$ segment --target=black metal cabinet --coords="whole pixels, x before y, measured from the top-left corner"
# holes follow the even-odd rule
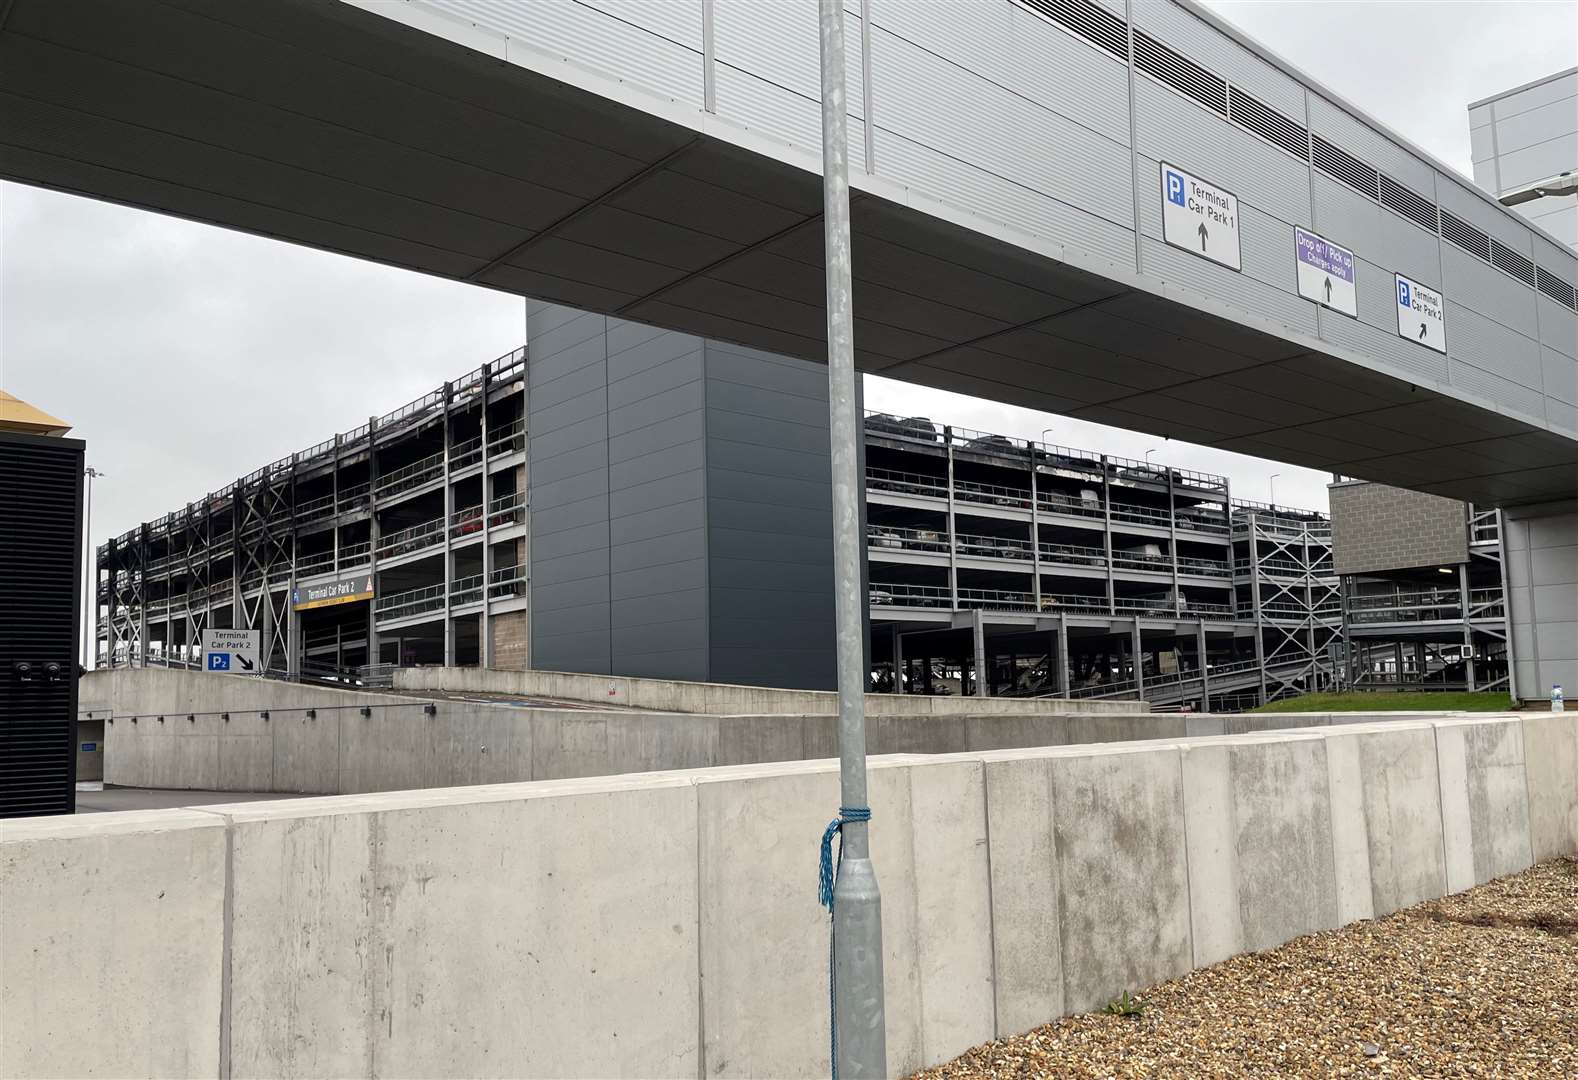
[[[75,731],[82,552],[81,522],[84,443],[77,440],[0,431],[0,818],[74,812],[75,804]]]

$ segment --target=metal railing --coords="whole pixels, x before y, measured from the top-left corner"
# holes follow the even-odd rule
[[[375,611],[378,618],[389,620],[435,611],[441,611],[445,605],[446,585],[440,584],[395,593],[375,598]]]
[[[869,467],[866,471],[866,485],[868,490],[889,492],[905,495],[947,499],[947,482],[928,475]]]
[[[435,518],[417,525],[388,534],[379,538],[376,551],[379,558],[394,558],[432,547],[442,542],[444,530],[444,518]]]
[[[884,550],[904,550],[937,553],[946,553],[949,549],[949,538],[947,533],[942,531],[872,525],[867,525],[867,546],[873,551],[880,552]]]
[[[444,453],[440,451],[410,464],[380,475],[375,482],[377,495],[381,498],[419,487],[441,476],[444,469]]]

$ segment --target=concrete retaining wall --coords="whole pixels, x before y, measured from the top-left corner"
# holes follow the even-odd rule
[[[509,671],[492,669],[424,667],[396,670],[395,687],[403,691],[440,690],[510,694],[674,712],[717,714],[832,714],[837,712],[837,693],[828,691],[789,690],[718,683],[680,681],[545,671]],[[1032,715],[1130,713],[1150,711],[1141,701],[1004,698],[868,694],[866,700],[867,715],[981,715],[1024,714]]]
[[[823,758],[837,753],[835,719],[831,714],[722,715],[611,709],[542,709],[457,700],[438,700],[432,717],[422,711],[428,699],[153,668],[96,672],[82,679],[84,709],[104,725],[104,780],[119,786],[218,791],[340,794],[524,781]],[[1363,721],[1362,714],[1275,714],[1236,716],[1161,714],[875,714],[868,721],[868,752],[932,754],[1198,736]]]
[[[826,916],[814,900],[815,845],[838,797],[835,763],[819,761],[695,771],[0,823],[1,1072],[6,1076],[131,1075],[813,1076],[827,1072]],[[895,1075],[1234,953],[1399,908],[1578,847],[1578,714],[1365,725],[1188,740],[872,760],[873,854],[883,890],[889,1067]]]

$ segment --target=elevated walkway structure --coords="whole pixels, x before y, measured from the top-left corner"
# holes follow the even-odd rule
[[[858,366],[896,378],[1493,505],[1549,503],[1573,495],[1578,454],[1578,259],[1549,236],[1199,6],[1179,0],[994,0],[983,4],[852,4],[849,85]],[[193,0],[132,7],[109,0],[14,0],[0,17],[0,174],[796,356],[820,359],[824,351],[815,21],[811,5],[685,0],[640,6],[601,0],[486,6],[451,0],[356,4],[317,0],[246,4]],[[1208,259],[1164,228],[1163,165],[1211,185],[1232,208]],[[1341,314],[1297,293],[1294,228],[1310,229],[1354,253],[1355,308]],[[1441,351],[1400,327],[1397,275],[1443,297]]]

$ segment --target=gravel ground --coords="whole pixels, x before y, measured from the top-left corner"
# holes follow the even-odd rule
[[[1021,1035],[986,1044],[918,1076],[940,1080],[993,1077],[1276,1077],[1391,1076],[1578,1077],[1578,859],[1557,859],[1470,890],[1375,920],[1300,938],[1274,950],[1241,956],[1138,993],[1145,1007],[1138,1018],[1094,1013],[1064,1018]]]

